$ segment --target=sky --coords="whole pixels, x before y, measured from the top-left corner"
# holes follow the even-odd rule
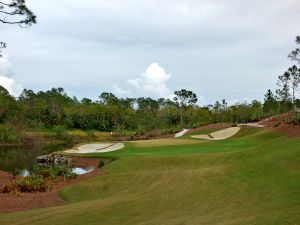
[[[288,53],[295,48],[295,37],[300,34],[300,0],[294,0],[167,0],[161,1],[155,0],[55,0],[50,1],[26,0],[27,5],[37,16],[38,23],[27,30],[16,26],[0,24],[0,40],[8,43],[3,56],[0,60],[0,83],[16,96],[25,88],[36,91],[49,89],[53,87],[63,87],[69,95],[80,98],[87,97],[95,100],[103,92],[112,92],[119,97],[134,97],[171,98],[174,90],[186,89],[194,91],[198,96],[200,105],[212,104],[217,100],[225,99],[230,103],[249,101],[254,99],[263,100],[263,96],[269,88],[275,91],[277,77],[294,64],[287,57]]]

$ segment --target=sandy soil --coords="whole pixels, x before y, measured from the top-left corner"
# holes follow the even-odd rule
[[[188,129],[183,129],[182,131],[176,134],[175,133],[175,138],[177,138],[181,137],[189,131]]]
[[[210,140],[223,140],[231,137],[237,133],[240,129],[240,127],[231,127],[226,129],[214,132],[209,135],[196,135],[191,137],[194,138]]]
[[[90,153],[102,153],[116,151],[121,149],[124,148],[124,144],[122,143],[96,143],[92,144],[89,144],[81,145],[78,147],[74,149],[64,151],[67,153],[75,153],[79,154]]]
[[[96,169],[90,173],[78,176],[75,180],[64,181],[64,179],[58,180],[54,183],[51,191],[43,193],[32,193],[4,194],[0,194],[0,213],[4,213],[20,211],[38,208],[42,208],[47,207],[56,206],[65,204],[64,200],[58,196],[58,192],[64,187],[77,183],[81,181],[89,178],[103,175],[104,173],[97,169]],[[97,168],[99,159],[86,158],[82,158],[72,157],[73,161],[74,161],[76,166],[81,166],[83,167],[88,166],[92,166]],[[0,172],[0,186],[5,184],[11,182],[11,175],[4,172]],[[109,162],[106,160],[107,164]]]

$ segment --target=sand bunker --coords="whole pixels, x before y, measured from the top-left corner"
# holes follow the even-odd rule
[[[247,123],[245,124],[240,124],[237,126],[246,126],[255,127],[262,128],[266,126],[258,123]],[[260,122],[265,122],[263,121],[262,121]]]
[[[124,148],[124,144],[122,143],[94,143],[92,144],[87,144],[81,145],[73,149],[65,151],[67,153],[75,153],[79,154],[90,153],[102,153],[116,151],[121,149]]]
[[[189,131],[188,129],[185,129],[180,132],[176,134],[175,133],[175,138],[177,138],[181,137]]]
[[[231,137],[237,133],[240,129],[240,127],[232,127],[230,128],[229,128],[215,132],[212,133],[208,135],[197,135],[191,137],[193,138],[203,139],[210,140],[223,140]]]

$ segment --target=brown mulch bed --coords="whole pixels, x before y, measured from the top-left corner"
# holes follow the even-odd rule
[[[290,138],[300,138],[300,126],[298,125],[288,124],[282,123],[284,124],[280,124],[279,127],[269,126],[266,127],[266,129],[274,131],[277,131],[282,133],[286,136]]]
[[[300,136],[300,127],[299,125],[289,124],[285,123],[286,120],[292,117],[292,113],[288,113],[274,117],[269,118],[271,119],[267,119],[262,123],[261,124],[265,125],[267,130],[276,131],[283,133],[285,135],[290,138],[299,138]],[[278,123],[278,127],[273,126]]]
[[[65,201],[58,196],[58,192],[63,188],[70,185],[75,184],[81,181],[94,177],[103,175],[104,173],[98,169],[97,170],[99,159],[87,158],[82,158],[72,157],[72,159],[75,163],[76,166],[83,166],[81,167],[90,166],[94,166],[96,169],[90,173],[78,176],[73,180],[64,181],[63,179],[59,179],[55,182],[53,184],[52,190],[47,192],[41,193],[28,193],[6,194],[0,194],[0,213],[6,213],[26,210],[40,208],[62,205],[66,203]],[[4,184],[11,182],[12,176],[8,173],[4,172],[0,172],[0,184],[1,188]],[[107,163],[110,160],[103,160]]]

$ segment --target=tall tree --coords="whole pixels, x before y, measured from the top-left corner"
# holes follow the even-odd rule
[[[288,69],[285,73],[285,77],[288,77],[289,79],[290,86],[292,94],[292,104],[295,105],[295,95],[298,89],[300,82],[300,67],[299,70],[295,64],[293,67],[288,68]]]
[[[25,0],[10,0],[5,2],[1,1],[0,2],[0,22],[4,24],[16,24],[20,26],[21,27],[28,27],[36,23],[36,16],[26,5]],[[0,57],[2,57],[1,50],[2,49],[6,48],[6,43],[2,42],[0,42]]]
[[[300,63],[300,36],[297,36],[296,39],[296,45],[299,46],[299,47],[298,47],[290,53],[288,57],[292,60],[297,62],[299,65]]]
[[[263,111],[268,115],[270,115],[274,116],[277,110],[277,102],[273,93],[270,89],[269,89],[265,95],[263,107]]]
[[[101,93],[99,97],[100,101],[100,103],[104,104],[105,105],[109,105],[116,104],[118,102],[118,98],[112,93],[105,92]]]
[[[32,11],[26,6],[25,0],[11,0],[7,2],[4,2],[0,1],[0,14],[2,17],[0,18],[0,22],[4,23],[5,24],[16,24],[20,26],[31,26],[31,25],[36,23],[36,17]]]
[[[183,124],[183,111],[186,106],[194,104],[198,101],[197,95],[193,92],[185,89],[181,89],[183,90],[173,92],[175,95],[174,100],[179,106],[181,110],[180,123],[181,127]]]
[[[288,110],[288,106],[291,101],[290,88],[290,74],[288,73],[284,73],[284,74],[278,77],[277,85],[279,86],[279,89],[276,90],[277,97],[279,100],[281,104],[284,113],[285,112]]]

